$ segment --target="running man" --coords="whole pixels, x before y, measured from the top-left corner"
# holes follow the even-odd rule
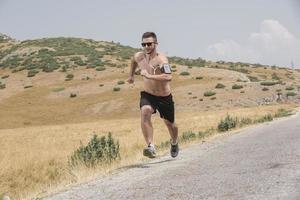
[[[129,74],[128,83],[134,83],[134,74],[137,67],[141,67],[141,74],[143,77],[144,87],[144,91],[141,91],[140,95],[141,123],[141,128],[147,145],[142,154],[150,158],[155,158],[155,147],[153,141],[153,129],[151,120],[151,116],[158,110],[161,118],[163,118],[169,132],[171,138],[170,142],[171,146],[170,152],[172,157],[176,157],[179,151],[178,142],[178,128],[175,123],[174,114],[174,104],[169,82],[172,80],[171,69],[167,57],[156,50],[158,44],[156,34],[153,32],[147,32],[142,35],[142,43],[143,51],[135,53],[131,61],[130,73]]]

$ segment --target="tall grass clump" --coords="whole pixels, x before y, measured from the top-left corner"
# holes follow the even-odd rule
[[[236,127],[237,123],[238,123],[238,119],[235,117],[236,118],[229,116],[231,115],[226,114],[228,115],[224,118],[226,119],[221,119],[221,120],[218,125],[218,130],[222,132],[224,132]]]
[[[119,142],[114,140],[112,136],[111,132],[109,132],[107,137],[105,136],[100,137],[100,138],[96,135],[95,134],[86,146],[81,145],[77,150],[75,150],[69,160],[69,164],[73,167],[74,167],[81,164],[85,165],[87,167],[95,167],[96,165],[103,164],[109,164],[116,160],[120,159],[119,146]]]

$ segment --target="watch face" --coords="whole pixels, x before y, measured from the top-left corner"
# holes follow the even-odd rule
[[[163,68],[164,73],[170,74],[171,73],[171,69],[169,64],[163,64],[162,68]]]

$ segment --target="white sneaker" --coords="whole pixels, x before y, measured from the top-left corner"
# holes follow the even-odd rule
[[[153,145],[150,145],[143,150],[143,155],[150,158],[155,158],[156,154],[155,149]]]

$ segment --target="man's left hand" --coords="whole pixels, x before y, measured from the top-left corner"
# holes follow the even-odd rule
[[[146,78],[148,78],[149,72],[148,74],[147,70],[143,69],[142,71],[141,69],[141,75],[145,77]]]

